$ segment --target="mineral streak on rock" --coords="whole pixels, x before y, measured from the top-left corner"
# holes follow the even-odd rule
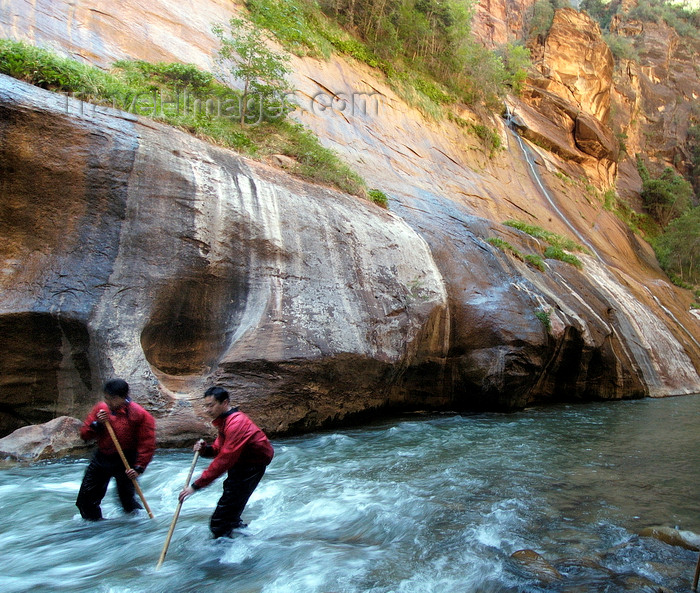
[[[61,416],[82,417],[96,399],[101,381],[116,374],[130,381],[135,397],[157,415],[160,442],[177,444],[204,429],[197,400],[202,388],[216,381],[232,389],[238,403],[271,433],[307,430],[390,409],[513,409],[539,402],[660,396],[700,391],[700,325],[688,311],[689,295],[667,282],[649,247],[603,207],[602,190],[617,182],[620,194],[638,198],[639,178],[628,157],[620,152],[612,126],[627,130],[627,154],[642,150],[642,138],[658,134],[647,153],[661,164],[686,157],[677,151],[690,99],[700,92],[681,44],[656,52],[672,34],[665,26],[617,26],[650,42],[645,65],[614,64],[596,23],[574,10],[559,10],[547,38],[532,41],[535,72],[521,97],[508,99],[513,125],[525,140],[527,155],[507,123],[495,117],[489,122],[505,148],[490,155],[483,142],[452,121],[430,121],[406,105],[370,68],[334,57],[327,61],[294,58],[294,83],[300,103],[296,116],[390,198],[389,212],[362,200],[294,179],[283,170],[254,162],[132,113],[92,106],[2,77],[0,81],[0,263],[0,404],[0,434]],[[195,15],[179,5],[156,0],[145,7],[129,0],[113,6],[40,1],[0,12],[0,35],[51,46],[104,67],[123,57],[160,61],[182,60],[212,69],[217,47],[210,24],[227,20],[232,6],[221,0],[202,0]],[[583,237],[590,253],[578,253],[583,269],[544,256],[545,243],[501,223],[514,218],[572,238]],[[533,3],[492,0],[477,15],[494,42],[524,29],[514,10]],[[503,251],[487,240],[503,239],[520,253]],[[467,122],[480,121],[466,108],[455,115]]]

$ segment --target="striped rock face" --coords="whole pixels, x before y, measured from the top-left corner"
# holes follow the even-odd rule
[[[297,180],[276,168],[253,162],[134,114],[89,105],[0,77],[0,348],[0,433],[64,415],[80,417],[94,401],[103,380],[118,375],[130,381],[135,397],[157,415],[161,442],[176,444],[203,430],[197,402],[204,386],[223,383],[263,428],[272,433],[308,430],[384,409],[513,409],[539,402],[669,395],[700,391],[700,325],[688,311],[689,296],[667,283],[648,245],[629,232],[580,179],[591,178],[605,185],[619,173],[611,133],[600,120],[609,108],[610,75],[598,30],[566,34],[580,16],[561,10],[541,52],[543,85],[510,102],[523,135],[537,143],[526,145],[497,116],[489,123],[502,148],[493,151],[467,127],[478,120],[467,110],[458,114],[464,124],[430,120],[408,106],[370,68],[333,57],[328,61],[292,59],[299,110],[293,114],[389,197],[389,212],[355,198]],[[0,35],[56,47],[105,68],[120,57],[187,62],[212,69],[217,47],[209,26],[229,19],[230,2],[202,0],[195,12],[160,0],[145,7],[130,1],[111,6],[41,0],[0,13]],[[572,238],[586,248],[580,269],[545,255],[545,243],[501,223],[514,218]],[[588,53],[597,56],[595,76],[588,73]],[[497,238],[516,249],[505,251],[492,243]]]

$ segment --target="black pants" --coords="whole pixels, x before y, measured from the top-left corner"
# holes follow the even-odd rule
[[[229,470],[228,475],[223,485],[223,493],[210,520],[210,529],[215,538],[231,536],[233,529],[244,526],[241,520],[241,515],[250,497],[266,471],[266,465],[236,465]]]
[[[125,474],[125,468],[119,454],[109,455],[97,451],[86,469],[76,503],[82,517],[88,520],[100,520],[102,516],[100,504],[106,493],[109,481],[113,476],[116,481],[118,496],[124,511],[129,513],[142,508],[135,498],[135,488],[133,483]],[[124,452],[128,462],[132,467],[136,457],[134,453]]]

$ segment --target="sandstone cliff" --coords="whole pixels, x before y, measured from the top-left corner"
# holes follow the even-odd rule
[[[175,443],[201,428],[195,396],[215,380],[235,390],[237,400],[270,432],[305,430],[379,409],[511,409],[537,402],[669,395],[700,391],[700,332],[697,319],[688,313],[689,296],[667,282],[649,247],[604,208],[600,192],[591,192],[587,178],[603,189],[618,177],[617,148],[605,119],[613,98],[613,63],[596,27],[576,11],[560,11],[538,57],[538,71],[523,99],[509,101],[518,129],[537,144],[525,144],[499,118],[492,121],[507,148],[491,157],[478,140],[450,121],[430,122],[405,104],[367,67],[339,59],[294,61],[294,81],[302,105],[295,115],[390,197],[390,213],[352,197],[294,180],[283,173],[130,114],[90,108],[3,77],[0,81],[0,164],[2,195],[3,268],[0,316],[4,356],[0,381],[4,431],[63,415],[82,416],[104,378],[120,374],[133,385],[136,396],[158,414],[161,443]],[[145,10],[129,0],[114,7],[46,1],[12,7],[0,0],[0,35],[57,47],[102,66],[122,57],[191,62],[210,69],[217,46],[208,29],[229,17],[229,2],[201,0],[194,15],[183,3],[153,2]],[[578,240],[589,249],[581,269],[549,258],[543,271],[490,245],[488,238],[501,237],[525,253],[543,255],[543,244],[501,222],[517,218]],[[319,109],[318,93],[362,98],[354,110]]]
[[[642,153],[653,169],[659,172],[666,166],[676,167],[681,173],[692,170],[692,157],[686,138],[700,94],[700,79],[698,75],[697,58],[700,53],[700,40],[688,38],[680,39],[677,33],[664,23],[645,23],[617,18],[611,24],[611,30],[631,41],[639,56],[639,61],[620,60],[613,75],[612,102],[614,108],[609,126],[623,135],[627,153],[621,161],[618,188],[621,194],[633,201],[641,186],[634,163],[634,155]]]
[[[514,42],[523,39],[527,34],[528,25],[536,0],[482,0],[474,5],[474,14],[472,24],[472,30],[475,37],[488,47],[496,48],[510,42]]]

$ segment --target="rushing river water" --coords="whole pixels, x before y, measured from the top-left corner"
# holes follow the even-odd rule
[[[698,486],[700,482],[700,395],[667,399],[530,409],[519,413],[403,418],[371,426],[274,441],[277,455],[243,515],[250,525],[233,540],[211,540],[207,522],[222,488],[219,480],[184,503],[163,568],[154,570],[192,460],[191,451],[160,450],[139,482],[156,518],[123,516],[111,485],[103,506],[107,521],[86,524],[73,506],[87,460],[65,460],[0,470],[0,512],[2,517],[0,587],[1,592],[170,593],[395,593],[593,592],[690,590],[697,553],[636,534],[645,526],[663,525],[700,533]],[[561,573],[556,579],[510,557],[519,549],[533,549]],[[199,460],[195,478],[208,461]]]

